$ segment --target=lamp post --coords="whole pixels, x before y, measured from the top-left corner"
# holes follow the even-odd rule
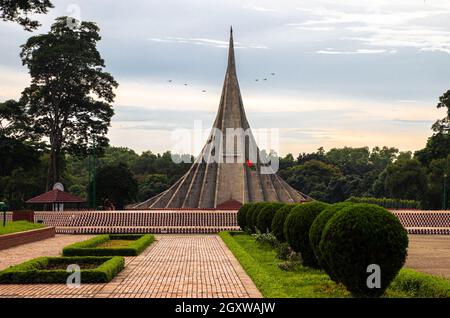
[[[8,205],[6,203],[2,202],[0,202],[0,211],[4,212],[3,213],[3,227],[7,226],[6,225],[6,213],[8,209]]]
[[[447,157],[446,161],[446,165],[444,174],[443,191],[443,210],[446,210],[447,208],[447,187],[448,169],[449,157]]]
[[[88,167],[89,173],[89,189],[90,187],[89,196],[89,207],[95,209],[96,207],[96,150],[95,137],[93,137],[92,140],[92,145],[90,151],[90,153],[88,159],[89,169]]]

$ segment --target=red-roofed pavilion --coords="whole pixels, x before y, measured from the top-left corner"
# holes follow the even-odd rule
[[[58,189],[54,189],[42,194],[41,194],[26,201],[26,203],[35,204],[52,204],[52,211],[62,211],[64,208],[64,204],[68,203],[77,205],[78,208],[81,203],[85,203],[86,201],[79,197]]]

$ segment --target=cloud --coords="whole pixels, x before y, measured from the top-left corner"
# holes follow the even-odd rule
[[[328,50],[319,50],[315,53],[321,54],[338,55],[361,54],[372,54],[391,53],[395,53],[395,51],[387,51],[383,49],[359,49],[355,51],[337,51],[326,49]]]
[[[388,48],[410,47],[422,51],[450,53],[450,31],[448,31],[448,23],[440,23],[436,27],[436,21],[448,21],[450,16],[450,7],[437,2],[437,5],[430,4],[424,8],[416,5],[402,6],[396,2],[391,4],[381,1],[372,7],[362,3],[358,5],[354,3],[350,6],[345,6],[346,1],[337,7],[330,4],[326,7],[296,8],[307,17],[302,21],[287,24],[298,29],[310,28],[309,31],[322,31],[332,28],[337,31],[334,35],[340,34],[339,40],[362,42],[367,45]]]
[[[256,11],[265,12],[276,12],[277,10],[278,9],[271,8],[255,5],[245,5],[244,8]]]
[[[200,45],[219,48],[228,48],[228,41],[218,40],[206,38],[195,38],[175,37],[171,37],[167,36],[162,38],[148,38],[149,41],[164,43],[176,43],[189,44]],[[235,49],[268,49],[268,47],[264,45],[260,44],[244,44],[240,42],[235,42]]]

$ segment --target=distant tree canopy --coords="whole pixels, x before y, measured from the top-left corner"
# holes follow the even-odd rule
[[[47,187],[61,180],[61,175],[64,169],[64,153],[86,156],[90,141],[94,140],[98,149],[105,147],[109,143],[106,135],[114,112],[111,104],[115,96],[113,89],[119,85],[110,74],[102,70],[105,66],[96,46],[100,38],[99,29],[94,22],[81,22],[77,27],[67,25],[67,17],[59,17],[52,26],[49,33],[31,37],[22,47],[21,57],[23,64],[28,67],[31,78],[31,85],[25,89],[19,102],[14,105],[18,108],[23,108],[29,122],[29,126],[35,135],[48,138],[50,146],[50,156]]]
[[[136,201],[136,196],[138,189],[137,181],[134,179],[131,171],[127,165],[122,163],[118,163],[113,165],[106,165],[100,168],[99,169],[96,178],[96,191],[97,205],[103,205],[106,199],[113,203],[116,209],[124,209],[125,204]]]
[[[0,0],[0,18],[5,21],[11,21],[16,22],[24,27],[25,30],[30,31],[34,30],[40,26],[39,22],[29,18],[29,15],[34,14],[44,14],[48,12],[48,9],[53,8],[53,6],[50,0]]]

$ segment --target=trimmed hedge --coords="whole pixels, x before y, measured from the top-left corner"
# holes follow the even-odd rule
[[[271,226],[272,232],[279,242],[285,242],[286,240],[284,234],[284,224],[286,219],[288,215],[291,211],[296,205],[297,204],[285,204],[284,206],[277,210],[273,218]]]
[[[154,240],[154,236],[151,234],[140,235],[134,234],[105,234],[103,235],[99,235],[84,241],[75,243],[65,247],[63,250],[63,256],[137,256],[149,246]],[[135,240],[131,244],[126,247],[97,247],[101,244],[113,239],[120,240]]]
[[[266,203],[267,202],[257,202],[252,204],[252,205],[247,212],[246,219],[246,226],[248,230],[252,233],[254,233],[256,228],[256,219],[261,209]]]
[[[284,231],[286,240],[293,250],[301,253],[303,265],[316,268],[319,267],[316,257],[309,243],[309,230],[316,217],[329,205],[318,201],[311,202],[300,204],[293,208],[287,217],[284,226]]]
[[[284,206],[284,204],[279,202],[273,202],[275,203],[270,203],[264,206],[261,210],[257,217],[257,219],[256,226],[259,231],[264,233],[267,232],[271,232],[272,230],[272,221],[277,210]]]
[[[93,269],[81,269],[81,283],[106,283],[112,280],[125,266],[125,262],[123,257],[115,256],[113,257],[40,257],[8,268],[0,272],[0,284],[37,284],[41,283],[50,284],[66,284],[68,278],[72,273],[68,272],[64,269],[45,269],[49,266],[54,265],[60,265],[66,267],[72,264],[99,264],[99,266]]]
[[[241,229],[241,230],[245,230],[247,226],[247,218],[246,220],[247,213],[249,210],[253,205],[253,203],[247,203],[243,205],[242,205],[237,214],[237,222]]]
[[[327,270],[327,265],[321,256],[319,245],[322,237],[322,233],[328,221],[338,212],[344,208],[353,204],[349,202],[340,202],[332,205],[324,209],[316,218],[312,224],[309,233],[309,241],[312,249],[315,255],[320,266],[324,269],[330,274],[331,270],[329,267]],[[333,279],[332,275],[329,276]]]
[[[408,200],[397,199],[385,198],[363,197],[351,197],[345,201],[347,202],[358,203],[375,204],[389,209],[420,209],[420,201]]]
[[[328,268],[332,269],[331,276],[339,282],[343,283],[353,296],[360,297],[378,297],[382,295],[404,264],[407,255],[408,239],[406,231],[400,223],[396,216],[380,206],[368,204],[354,204],[339,211],[330,219],[324,228],[319,246],[320,252]],[[372,264],[379,265],[381,272],[381,281],[380,288],[367,288],[367,282],[368,276],[367,267]]]

